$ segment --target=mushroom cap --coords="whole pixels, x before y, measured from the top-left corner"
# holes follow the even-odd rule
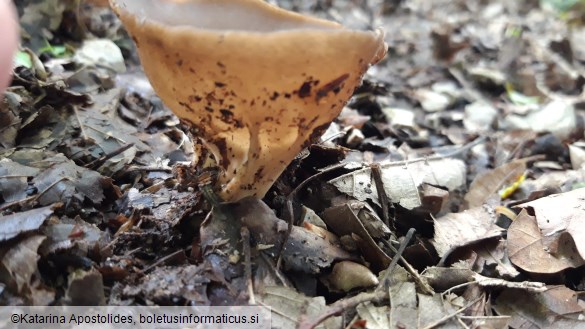
[[[225,201],[236,201],[246,196],[263,197],[273,183],[300,151],[318,138],[340,111],[361,81],[363,75],[370,65],[380,60],[387,53],[382,31],[362,31],[347,29],[336,23],[287,11],[257,0],[111,0],[112,7],[136,42],[144,70],[160,98],[179,117],[190,124],[214,155],[218,165],[222,170],[218,181],[221,185],[220,194]]]

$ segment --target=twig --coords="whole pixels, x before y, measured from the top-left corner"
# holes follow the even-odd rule
[[[433,295],[434,291],[430,285],[425,281],[421,277],[417,270],[400,254],[400,259],[401,263],[409,274],[413,277],[413,279],[422,292],[429,295]],[[383,239],[381,241],[393,252],[397,255],[398,251],[391,244],[391,243]]]
[[[250,236],[250,230],[244,226],[240,228],[240,233],[242,240],[244,259],[244,268],[245,276],[249,298],[248,301],[251,306],[256,304],[254,291],[252,278],[251,259]]]
[[[117,149],[99,158],[84,165],[85,168],[96,168],[102,165],[107,161],[112,158],[126,151],[135,145],[133,144],[135,143],[130,143]]]
[[[90,125],[86,125],[86,127],[87,127],[107,137],[107,138],[111,138],[114,139],[122,144],[123,144],[127,142],[119,138],[101,130],[97,128]]]
[[[303,188],[310,182],[328,173],[337,169],[343,168],[346,164],[347,163],[339,163],[328,167],[313,175],[306,179],[297,186],[287,197],[288,200],[294,200],[294,199],[299,191]]]
[[[282,243],[280,247],[277,255],[276,270],[280,270],[280,268],[282,261],[282,256],[285,247],[292,232],[292,231],[294,224],[294,210],[292,205],[292,201],[288,198],[286,201],[286,207],[288,215],[288,226],[286,234]]]
[[[259,253],[260,258],[266,263],[267,267],[271,272],[280,282],[283,286],[289,288],[291,287],[289,283],[283,275],[276,267],[273,262],[273,259],[268,257],[265,253]]]
[[[137,172],[159,172],[172,173],[172,169],[170,168],[164,168],[150,167],[130,166],[126,171],[126,173]]]
[[[465,287],[470,285],[477,284],[479,283],[476,281],[470,281],[457,285],[453,286],[441,293],[442,296],[444,296],[457,289]]]
[[[385,291],[389,282],[390,276],[393,270],[401,258],[404,251],[406,247],[412,238],[415,232],[415,228],[410,228],[400,245],[400,246],[393,258],[386,271],[383,279],[380,283],[376,290],[381,290]]]
[[[387,227],[393,227],[390,223],[388,206],[391,200],[387,196],[382,179],[382,174],[381,169],[379,163],[374,163],[370,165],[372,178],[375,184],[378,196],[382,209],[382,216],[383,220]]]
[[[153,268],[163,263],[181,253],[185,253],[186,252],[188,248],[186,249],[182,249],[178,250],[159,259],[144,269],[138,272],[145,273],[149,271]]]
[[[329,318],[343,313],[345,310],[353,308],[362,303],[367,302],[378,302],[387,298],[387,291],[376,289],[374,292],[362,293],[346,299],[342,299],[328,306],[324,312],[314,319],[308,319],[302,318],[297,327],[297,329],[313,329]]]

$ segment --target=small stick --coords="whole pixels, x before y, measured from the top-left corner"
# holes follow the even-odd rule
[[[294,210],[292,205],[292,201],[289,199],[287,199],[286,202],[287,211],[288,215],[288,226],[286,234],[284,239],[280,247],[277,255],[276,270],[280,270],[280,268],[282,261],[282,255],[287,242],[292,232],[292,231],[294,224]]]
[[[255,297],[252,277],[251,258],[250,235],[250,231],[247,227],[243,226],[240,231],[241,236],[242,240],[244,257],[244,268],[247,287],[249,297],[248,301],[250,305],[255,305],[256,303]]]
[[[409,274],[412,275],[413,279],[424,294],[432,295],[434,292],[431,286],[421,278],[417,270],[413,268],[413,266],[408,262],[407,262],[405,258],[400,255],[400,259],[401,263]],[[398,251],[386,240],[382,239],[381,241],[393,252],[397,255]]]
[[[153,268],[161,264],[174,257],[182,252],[184,253],[187,251],[185,250],[181,249],[164,256],[147,267],[139,272],[144,273],[148,272],[149,271]]]
[[[389,282],[390,276],[391,273],[401,258],[404,251],[408,244],[412,238],[415,232],[415,228],[410,228],[400,245],[400,246],[393,258],[387,269],[383,279],[377,289],[378,290],[385,290]]]
[[[375,184],[378,196],[382,209],[382,216],[383,220],[387,227],[393,227],[393,225],[391,226],[390,222],[388,204],[389,206],[390,200],[386,193],[382,179],[382,174],[381,169],[379,163],[374,163],[370,165],[372,178]]]
[[[108,160],[124,152],[134,146],[134,143],[130,143],[128,144],[123,146],[114,151],[109,153],[105,155],[100,158],[90,162],[83,166],[86,168],[96,168],[102,165]]]
[[[376,289],[374,292],[362,293],[346,299],[342,299],[328,306],[325,311],[314,319],[310,320],[302,318],[299,323],[296,329],[313,329],[329,318],[343,313],[345,310],[353,308],[362,303],[367,302],[378,302],[387,298],[387,291]]]

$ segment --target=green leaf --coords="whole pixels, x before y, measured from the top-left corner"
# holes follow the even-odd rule
[[[507,94],[508,97],[510,101],[516,105],[526,105],[537,104],[540,102],[540,98],[537,96],[528,96],[514,90],[514,89],[511,83],[507,82],[505,86]]]
[[[23,66],[30,69],[33,67],[32,60],[27,52],[19,50],[15,55],[13,59],[13,68]]]

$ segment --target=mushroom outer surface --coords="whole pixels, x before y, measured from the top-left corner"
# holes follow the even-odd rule
[[[165,104],[179,117],[190,124],[198,136],[211,151],[222,171],[219,178],[221,189],[220,195],[226,201],[236,201],[247,196],[263,197],[273,183],[300,151],[318,138],[340,111],[361,81],[363,75],[370,65],[380,60],[387,53],[382,31],[360,31],[347,29],[336,23],[283,10],[258,0],[111,0],[111,5],[137,44],[139,55],[145,71],[154,88]]]

